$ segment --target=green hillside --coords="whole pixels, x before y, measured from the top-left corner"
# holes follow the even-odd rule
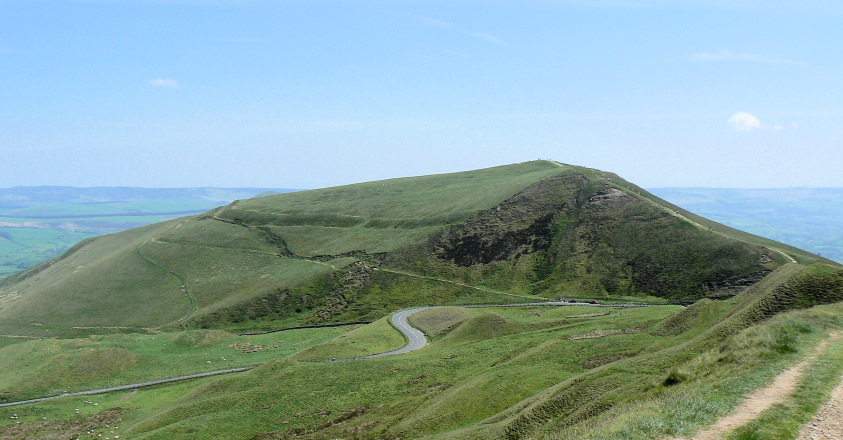
[[[545,160],[461,173],[397,179],[244,200],[201,214],[87,240],[52,261],[0,280],[0,403],[242,366],[257,366],[246,372],[92,396],[76,396],[0,409],[0,439],[55,438],[89,435],[139,439],[399,439],[649,439],[692,435],[734,409],[742,398],[814,351],[830,332],[843,330],[843,267],[788,246],[728,228],[686,212],[609,173]],[[740,431],[741,438],[789,439],[827,397],[843,372],[843,339],[819,355],[796,394]],[[389,351],[403,344],[385,316],[400,308],[421,305],[446,305],[410,315],[410,322],[428,335],[430,346],[402,355],[355,361],[326,361]],[[605,307],[591,305],[466,308],[459,305],[525,303],[558,296],[604,303],[635,302],[646,307]],[[360,320],[372,323],[244,335],[238,332]]]
[[[556,296],[684,300],[732,294],[787,261],[779,249],[807,264],[818,258],[787,246],[735,231],[679,210],[610,173],[547,161],[537,161],[467,172],[387,180],[237,201],[210,212],[89,240],[51,261],[0,281],[0,329],[9,334],[51,335],[95,333],[107,328],[212,328],[255,329],[306,323],[374,320],[397,308],[423,304],[456,304],[526,300]]]
[[[3,369],[24,380],[4,379],[2,399],[36,395],[50,389],[73,390],[195,369],[258,363],[262,366],[249,372],[157,388],[69,398],[0,410],[22,416],[23,428],[0,420],[0,437],[33,438],[61,421],[63,429],[80,426],[106,435],[113,430],[124,438],[153,439],[225,438],[238,439],[424,438],[431,439],[602,439],[609,438],[654,439],[672,435],[691,436],[699,429],[731,411],[746,395],[812,352],[831,330],[843,330],[843,270],[820,264],[808,267],[788,263],[736,297],[723,301],[702,300],[688,308],[672,305],[612,310],[591,306],[464,309],[456,307],[435,308],[411,317],[412,323],[430,334],[431,346],[406,355],[355,362],[314,362],[339,353],[363,354],[392,348],[399,342],[383,320],[355,329],[308,329],[245,338],[218,331],[195,330],[154,335],[107,335],[81,339],[30,341],[0,349]],[[843,343],[834,343],[810,368],[805,390],[793,396],[793,405],[823,402],[843,372]],[[761,439],[793,438],[806,413],[779,409],[775,419],[744,428]],[[262,349],[242,351],[247,342]]]
[[[233,200],[252,197],[256,195],[292,191],[280,189],[274,192],[259,188],[228,189],[224,188],[186,188],[182,189],[114,187],[99,187],[85,188],[50,186],[0,188],[0,278],[31,267],[57,256],[85,238],[117,232],[202,212],[228,203]]]

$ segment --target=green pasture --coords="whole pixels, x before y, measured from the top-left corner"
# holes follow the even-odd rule
[[[327,361],[335,359],[344,359],[388,352],[404,346],[405,338],[390,325],[387,318],[382,318],[372,323],[359,327],[331,340],[331,341],[308,348],[295,354],[292,359],[306,361]]]
[[[35,426],[59,419],[90,427],[94,414],[120,414],[108,420],[119,427],[121,438],[343,438],[350,433],[362,439],[403,437],[428,439],[518,438],[652,439],[673,435],[689,436],[735,408],[742,398],[812,352],[829,331],[843,329],[841,270],[788,264],[761,283],[728,301],[703,300],[686,309],[680,306],[628,308],[590,306],[491,307],[491,308],[440,307],[412,315],[410,321],[430,335],[431,344],[407,355],[347,362],[312,362],[378,352],[401,346],[402,338],[383,318],[365,327],[297,330],[245,338],[252,344],[277,345],[254,353],[232,353],[232,341],[245,339],[219,331],[99,336],[79,340],[31,340],[0,348],[0,358],[26,358],[3,366],[4,371],[22,371],[26,362],[49,372],[50,355],[80,360],[61,365],[75,365],[78,371],[101,372],[87,382],[107,384],[185,367],[200,370],[211,360],[216,369],[255,362],[262,365],[248,372],[85,398],[69,398],[1,410]],[[829,350],[812,365],[796,394],[733,438],[775,438],[770,432],[793,432],[828,395],[839,372],[843,343],[830,344]],[[87,352],[94,348],[99,361],[120,358],[128,366],[78,370]],[[47,379],[23,380],[42,390],[62,389]],[[51,377],[72,377],[63,371]]]
[[[13,227],[0,226],[0,278],[30,267],[59,255],[77,242],[94,235],[89,233],[50,229]]]
[[[116,393],[84,399],[71,398],[8,410],[35,419],[72,413],[85,400],[95,400],[103,409],[121,406],[124,401],[136,407],[141,401],[159,408],[153,412],[149,406],[128,413],[120,423],[122,433],[133,438],[181,437],[190,431],[199,436],[218,435],[230,438],[248,438],[264,429],[302,429],[356,410],[361,414],[352,419],[384,417],[410,436],[437,432],[448,426],[438,421],[455,419],[464,424],[480,420],[560,380],[589,369],[588,360],[604,358],[623,346],[625,355],[645,349],[659,337],[624,334],[580,340],[567,339],[602,327],[632,328],[671,315],[678,307],[672,306],[622,310],[597,318],[565,318],[562,313],[595,313],[596,307],[538,308],[532,310],[555,316],[548,322],[539,322],[534,314],[517,312],[506,308],[472,309],[458,326],[465,326],[461,335],[458,330],[418,352],[392,358],[332,363],[274,360],[253,371],[213,380],[201,379],[174,396],[172,389],[183,385],[143,390],[122,402],[128,393]],[[222,357],[235,357],[226,347],[232,337],[221,332],[188,332],[183,336],[141,335],[128,337],[104,336],[109,344],[149,358],[152,352],[163,356],[171,350],[185,352],[178,363],[201,367],[210,357],[220,368],[238,365],[233,362],[223,365]],[[362,354],[400,346],[404,339],[383,320],[347,333],[340,329],[311,329],[313,333],[328,332],[337,337],[320,346],[289,345],[305,337],[288,337],[286,332],[260,336],[268,341],[287,340],[287,347],[255,353],[251,360],[287,354],[287,349],[303,350],[293,358],[319,358],[337,348],[337,353]],[[422,427],[398,421],[411,415],[406,410],[430,400],[431,407],[411,419],[420,421]],[[492,384],[500,393],[501,400],[492,406],[477,405]],[[62,343],[32,341],[44,352]],[[137,367],[119,375],[133,377],[145,370]],[[495,328],[501,319],[505,324],[503,333]],[[212,417],[204,416],[211,408],[218,408]],[[127,347],[124,337],[135,343]],[[148,362],[134,361],[148,368]],[[5,349],[25,350],[12,346]]]
[[[14,341],[0,349],[0,369],[8,373],[0,376],[0,398],[5,401],[39,397],[47,395],[149,381],[204,372],[256,365],[272,360],[281,359],[348,332],[349,327],[302,329],[252,336],[241,336],[218,330],[198,330],[179,332],[143,334],[99,335],[76,339],[33,339],[22,342]]]

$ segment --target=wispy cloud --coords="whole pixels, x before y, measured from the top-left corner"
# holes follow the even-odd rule
[[[748,62],[772,64],[781,64],[801,66],[807,65],[807,63],[800,61],[787,59],[776,57],[755,54],[748,52],[733,52],[727,49],[723,49],[714,53],[707,52],[694,54],[690,59],[697,61],[707,61],[711,62],[726,61]]]
[[[448,22],[433,18],[409,14],[409,16],[418,20],[423,24],[433,27],[444,29],[455,32],[492,43],[505,46],[512,46],[512,45],[497,37],[488,33],[469,30]]]
[[[156,78],[151,80],[150,80],[148,84],[153,87],[159,87],[170,88],[175,89],[180,87],[179,83],[176,80],[167,78]]]
[[[254,38],[243,37],[239,38],[222,38],[215,41],[229,43],[264,43],[268,41],[267,39],[263,38]]]

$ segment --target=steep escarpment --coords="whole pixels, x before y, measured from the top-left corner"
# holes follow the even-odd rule
[[[637,192],[605,179],[596,179],[583,172],[543,179],[491,209],[480,212],[462,224],[453,225],[432,236],[404,254],[396,253],[386,262],[440,276],[458,277],[465,280],[544,296],[567,295],[603,296],[608,295],[635,296],[653,296],[676,299],[693,299],[709,295],[733,295],[755,282],[781,263],[781,257],[771,250],[731,239],[689,222],[672,212],[655,204]]]

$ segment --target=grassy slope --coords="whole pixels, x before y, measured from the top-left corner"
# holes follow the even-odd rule
[[[686,210],[652,194],[632,183],[626,181],[611,173],[604,173],[611,176],[618,186],[633,192],[657,205],[678,213],[698,224],[711,229],[721,235],[753,244],[783,251],[802,264],[811,264],[817,262],[839,266],[836,262],[805,251],[796,247],[730,227],[705,218]]]
[[[343,359],[387,352],[402,347],[405,343],[403,336],[392,328],[386,317],[369,324],[355,329],[326,343],[302,351],[294,355],[294,359],[305,361],[326,361],[334,358]]]
[[[587,341],[567,341],[567,335],[584,333],[607,325],[618,328],[649,324],[677,310],[676,306],[618,311],[599,320],[587,318],[566,318],[566,313],[583,314],[597,309],[583,306],[561,310],[540,308],[525,310],[500,309],[479,311],[448,336],[421,351],[404,356],[355,362],[331,363],[298,362],[290,360],[272,362],[252,372],[212,381],[175,392],[170,387],[141,391],[136,399],[119,402],[125,393],[95,397],[102,408],[125,405],[140,406],[119,424],[126,436],[132,438],[248,438],[273,430],[311,430],[315,426],[360,408],[362,417],[351,417],[351,424],[324,427],[308,438],[341,437],[346,428],[368,423],[362,431],[372,438],[387,438],[389,426],[411,438],[426,432],[437,432],[454,426],[451,421],[461,424],[477,421],[554,383],[562,376],[571,376],[586,370],[581,361],[616,352],[620,343],[633,351],[641,350],[660,338],[655,336],[623,334]],[[31,418],[69,413],[82,399],[31,405],[13,411]],[[357,343],[364,343],[372,335],[363,327],[328,344],[335,345],[341,340],[348,344],[358,335]],[[501,392],[495,406],[480,405],[486,392]],[[400,422],[411,418],[422,421],[419,426]],[[495,324],[502,321],[506,323],[503,333]],[[542,313],[546,319],[537,320],[534,312]],[[471,335],[473,328],[483,334]]]
[[[33,340],[0,348],[0,369],[8,373],[0,377],[0,401],[17,400],[53,394],[58,390],[77,391],[168,378],[182,375],[254,365],[283,358],[346,333],[349,327],[292,330],[282,333],[248,336],[239,336],[218,330],[198,330],[153,334],[104,335],[75,339],[53,339]]]
[[[611,174],[544,160],[460,173],[396,179],[238,201],[210,213],[94,239],[79,252],[0,282],[0,329],[37,323],[57,327],[197,326],[242,329],[294,324],[375,319],[396,308],[413,305],[513,301],[514,297],[388,272],[359,271],[348,264],[360,258],[376,265],[389,253],[384,264],[407,272],[460,281],[524,295],[637,296],[685,297],[701,295],[701,281],[729,280],[783,263],[784,257],[767,252],[773,261],[759,266],[758,259],[765,250],[728,239],[721,233],[701,229],[656,206],[649,195]],[[547,249],[516,251],[477,265],[452,264],[429,247],[430,237],[460,243],[460,234],[475,234],[477,241],[498,246],[523,246],[546,216],[551,216]],[[601,202],[600,194],[614,187],[626,191],[625,196]],[[34,334],[17,328],[7,334]]]
[[[0,310],[0,326],[15,324],[29,327],[29,332],[49,335],[73,326],[113,326],[130,327],[157,326],[174,321],[185,315],[191,305],[180,289],[180,282],[173,276],[145,262],[136,250],[140,245],[177,224],[171,221],[102,237],[79,245],[61,257],[12,277],[0,286],[0,297],[15,299],[5,303]],[[48,329],[55,329],[51,334]]]
[[[718,302],[704,300],[688,310],[675,306],[608,310],[589,306],[476,309],[439,308],[416,315],[411,320],[433,336],[430,347],[406,355],[356,362],[330,363],[297,362],[291,359],[272,361],[251,372],[156,389],[94,397],[100,409],[133,408],[120,422],[120,435],[129,438],[285,438],[291,435],[312,439],[337,438],[612,438],[649,439],[673,434],[688,435],[726,413],[750,392],[811,351],[829,328],[843,328],[843,308],[838,304],[788,312],[815,304],[843,300],[843,271],[825,266],[786,265],[763,282],[732,300]],[[79,397],[7,410],[22,414],[24,421],[73,417],[73,408],[83,408],[83,417],[95,411]],[[390,329],[382,322],[347,333],[312,351],[380,343],[379,333]],[[182,362],[204,361],[204,350],[217,356],[232,336],[204,345],[204,332],[189,332]],[[111,336],[94,339],[107,347],[166,354],[166,348],[153,345],[150,338]],[[262,337],[286,340],[284,333]],[[822,392],[806,398],[820,401]],[[55,347],[32,342],[29,347]],[[819,376],[817,383],[831,382]]]
[[[546,177],[570,171],[547,162],[529,162],[520,164],[459,173],[395,179],[279,195],[236,202],[216,213],[216,217],[253,226],[267,226],[282,237],[294,253],[305,256],[334,255],[356,250],[372,253],[389,251],[407,245],[441,227],[463,221],[478,211],[491,208],[531,184]]]
[[[779,313],[816,304],[832,303],[843,300],[843,270],[826,266],[807,267],[792,264],[783,267],[729,302],[730,306],[714,324],[699,320],[697,326],[704,326],[705,330],[679,344],[593,370],[574,380],[564,381],[518,404],[479,425],[449,434],[447,438],[513,438],[539,434],[539,427],[553,432],[578,432],[583,421],[611,420],[612,416],[600,417],[613,407],[633,404],[633,399],[661,399],[666,391],[666,384],[691,382],[697,396],[717,387],[716,378],[726,381],[739,377],[732,385],[737,391],[716,396],[707,412],[692,407],[688,413],[699,412],[697,417],[665,411],[676,418],[666,425],[653,424],[646,434],[635,438],[650,438],[657,433],[670,433],[690,434],[694,428],[728,412],[746,390],[758,385],[761,377],[769,378],[772,373],[763,368],[776,369],[794,353],[800,350],[799,338],[804,334],[806,339],[815,341],[819,333],[829,326],[843,323],[837,314],[811,314],[809,327],[801,324],[761,327],[754,325]],[[658,326],[653,333],[666,334],[664,326]],[[673,327],[680,337],[687,332],[680,327]],[[697,405],[699,398],[687,400],[687,405]],[[677,404],[669,400],[659,400],[663,405]],[[748,333],[734,334],[749,327]]]
[[[461,279],[472,284],[513,292],[538,294],[544,296],[655,296],[671,298],[697,298],[706,294],[707,286],[716,291],[733,280],[776,267],[786,261],[783,256],[754,244],[737,241],[720,233],[696,226],[627,187],[626,183],[616,178],[607,181],[602,172],[578,167],[567,167],[568,172],[535,184],[493,210],[483,212],[467,220],[464,224],[447,229],[419,245],[390,254],[386,263],[411,271],[449,279]],[[768,263],[758,263],[763,257]]]
[[[828,258],[843,264],[843,233],[839,226],[839,220],[843,212],[843,189],[835,188],[732,189],[696,188],[658,188],[651,191],[665,199],[708,218],[754,234],[791,244],[814,253],[819,253]]]
[[[340,251],[351,242],[354,249],[368,252],[389,250],[429,233],[433,227],[490,207],[538,179],[561,172],[559,167],[543,161],[462,173],[390,180],[240,201],[208,215],[172,221],[98,238],[88,243],[83,249],[0,282],[0,326],[28,325],[32,322],[56,327],[89,326],[157,326],[171,324],[182,316],[198,317],[257,298],[258,302],[270,295],[286,295],[289,287],[309,282],[314,276],[330,274],[338,267],[329,262],[311,262],[289,257],[283,235],[290,236],[286,226],[297,227],[302,221],[325,232],[304,231],[311,244],[295,249],[304,255]],[[314,309],[313,298],[327,295],[322,280],[300,289],[303,314],[289,313],[280,318],[302,322]],[[17,328],[13,334],[28,333]]]
[[[164,213],[177,212],[200,212],[223,204],[222,200],[250,197],[258,193],[260,189],[233,190],[205,188],[182,189],[97,188],[40,187],[0,188],[0,223],[9,225],[0,227],[0,278],[31,267],[57,256],[85,238],[121,231],[149,224],[170,220],[180,216]]]

